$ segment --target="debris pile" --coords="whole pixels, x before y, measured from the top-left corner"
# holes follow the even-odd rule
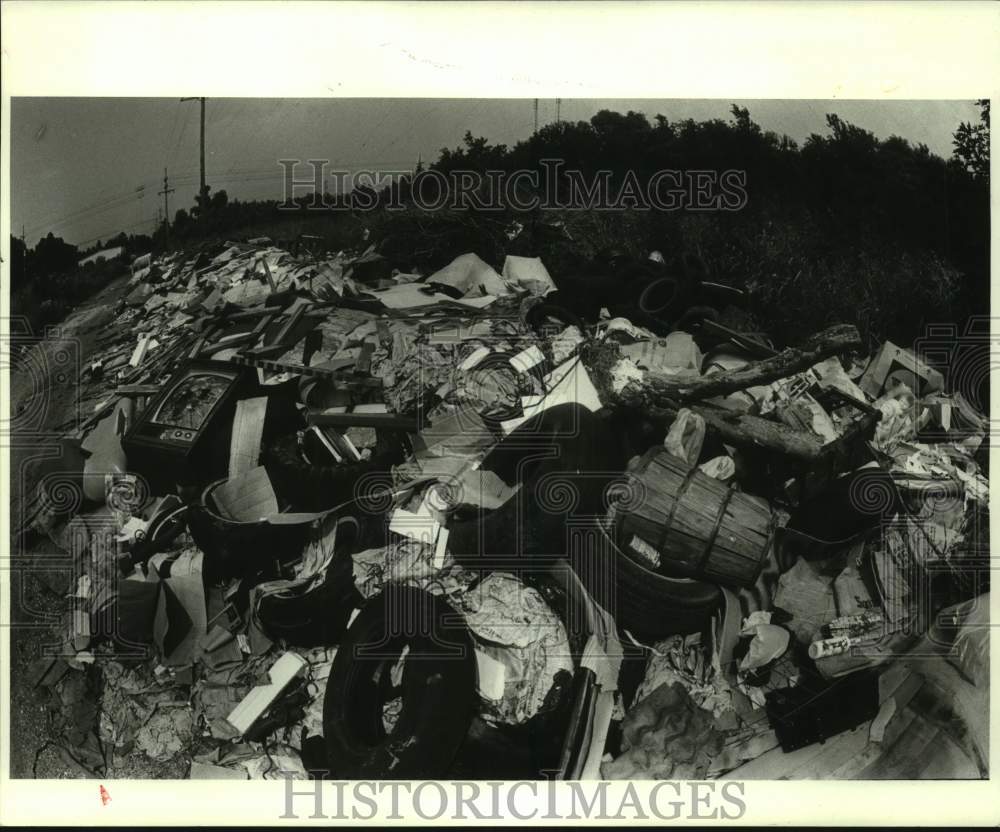
[[[123,754],[180,764],[191,778],[442,777],[697,778],[717,777],[871,722],[870,743],[884,744],[923,677],[906,662],[945,607],[961,611],[941,643],[941,663],[988,591],[988,482],[981,468],[988,420],[937,371],[906,349],[887,342],[868,360],[853,326],[837,326],[780,350],[766,336],[723,323],[742,294],[727,287],[678,288],[661,257],[609,266],[632,300],[582,316],[561,303],[572,292],[536,258],[510,256],[496,268],[469,252],[430,276],[400,269],[376,251],[294,255],[260,239],[185,258],[177,253],[141,262],[80,382],[86,421],[63,441],[71,469],[39,483],[31,522],[67,552],[75,570],[59,649],[39,659],[31,684],[49,690],[61,747],[85,772],[114,777]],[[679,308],[669,297],[722,298],[718,307]],[[981,666],[954,681],[983,693]],[[963,663],[985,663],[985,651],[964,650]]]

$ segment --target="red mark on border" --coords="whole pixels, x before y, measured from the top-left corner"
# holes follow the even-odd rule
[[[111,801],[111,797],[109,793],[103,785],[100,785],[100,794],[102,805],[107,805]]]

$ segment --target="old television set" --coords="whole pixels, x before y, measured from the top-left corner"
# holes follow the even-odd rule
[[[237,401],[257,392],[256,376],[246,368],[219,361],[203,360],[188,363],[173,375],[133,424],[123,442],[130,468],[145,477],[154,493],[172,492],[177,485],[197,485],[226,474],[233,418]]]

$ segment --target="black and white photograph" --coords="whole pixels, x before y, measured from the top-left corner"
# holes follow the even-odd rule
[[[227,780],[213,789],[273,788],[272,818],[373,819],[405,792],[410,820],[516,818],[513,781],[552,819],[751,819],[756,781],[862,781],[989,782],[990,777],[990,373],[998,360],[991,306],[990,97],[742,96],[636,96],[428,95],[222,95],[186,84],[171,94],[5,94],[8,205],[3,255],[7,555],[5,559],[5,781],[87,781],[89,810],[109,812],[134,781]]]

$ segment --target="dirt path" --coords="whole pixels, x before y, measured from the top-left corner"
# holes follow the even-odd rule
[[[34,574],[30,566],[39,556],[52,554],[56,547],[46,538],[35,535],[22,538],[15,535],[36,488],[38,475],[32,460],[52,445],[61,427],[76,420],[79,369],[88,364],[97,349],[98,339],[111,323],[115,304],[127,286],[126,276],[114,281],[74,310],[58,328],[58,336],[39,339],[15,361],[10,374],[10,434],[4,438],[10,447],[11,553],[11,620],[10,777],[80,778],[84,772],[63,759],[56,750],[47,748],[49,729],[44,699],[29,687],[27,675],[31,664],[42,655],[42,646],[52,641],[53,625],[65,604],[40,571]]]

